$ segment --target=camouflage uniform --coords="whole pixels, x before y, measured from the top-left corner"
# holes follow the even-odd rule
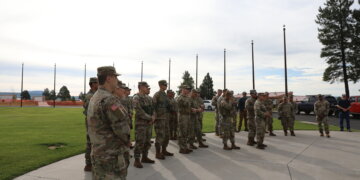
[[[185,95],[179,95],[176,100],[178,105],[178,142],[180,149],[188,149],[188,143],[189,131],[188,127],[190,119],[191,109],[192,101],[191,103],[191,98]]]
[[[235,104],[231,101],[228,101],[224,98],[222,98],[222,99],[218,105],[219,109],[219,113],[221,114],[222,119],[221,124],[221,128],[223,131],[223,144],[227,144],[227,142],[229,139],[232,144],[235,143],[234,136],[234,131],[235,129],[233,127],[233,104]]]
[[[247,122],[249,132],[248,134],[248,138],[253,140],[255,137],[256,133],[255,116],[254,106],[256,99],[252,97],[251,97],[247,99],[245,103],[245,107],[247,111],[247,115],[248,123]]]
[[[96,91],[89,90],[85,97],[83,106],[84,108],[83,114],[85,115],[86,133],[87,133],[86,136],[87,141],[86,144],[85,161],[86,165],[91,166],[91,155],[90,157],[91,151],[91,144],[90,139],[88,133],[87,115],[87,112],[90,100],[92,98]]]
[[[195,141],[195,136],[198,142],[202,142],[201,128],[200,119],[200,113],[198,112],[191,112],[190,119],[188,127],[189,133],[189,144],[193,144]],[[191,102],[192,102],[191,108],[198,109],[202,107],[198,98],[191,98]]]
[[[216,119],[215,127],[215,131],[216,135],[219,135],[220,133],[219,128],[220,130],[220,125],[219,121],[220,117],[218,108],[217,104],[219,97],[222,97],[220,96],[214,96],[212,99],[212,105],[215,106],[215,121]]]
[[[267,131],[272,132],[273,130],[273,124],[272,126],[273,122],[272,112],[273,108],[273,103],[271,99],[268,99],[264,101],[264,104],[266,108],[267,112],[269,112],[271,116],[270,117],[266,117],[265,122],[266,122],[266,126],[265,130],[269,130]]]
[[[265,114],[267,111],[266,107],[265,106],[264,102],[260,101],[261,100],[256,100],[255,104],[254,105],[255,115],[256,133],[256,137],[258,146],[263,144],[264,139],[265,135],[265,123],[267,116],[266,118]]]
[[[174,98],[169,98],[170,107],[171,107],[169,114],[169,121],[170,137],[171,137],[175,139],[177,131],[177,113],[178,109],[176,101]]]
[[[148,152],[151,146],[152,128],[153,127],[149,124],[152,120],[153,109],[152,100],[148,95],[142,94],[135,94],[133,97],[133,104],[135,112],[135,138],[134,157],[136,158],[140,158],[140,154],[142,154],[144,158],[148,156]]]
[[[325,133],[328,135],[329,133],[328,119],[328,115],[330,108],[330,104],[327,100],[323,99],[322,101],[316,101],[314,105],[314,111],[316,115],[316,119],[318,123],[319,132],[322,134],[323,134],[323,129],[322,124],[324,124]]]
[[[231,97],[233,98],[232,109],[231,113],[232,115],[233,121],[232,119],[233,124],[232,125],[235,133],[236,130],[237,120],[237,105],[235,99],[235,97]]]
[[[129,162],[129,148],[128,146],[130,142],[129,135],[130,137],[130,129],[128,123],[128,115],[126,109],[121,104],[119,100],[104,88],[99,88],[90,101],[87,114],[88,132],[92,145],[92,150],[91,154],[93,171],[92,169],[93,179],[126,179],[127,169]]]
[[[199,118],[198,119],[200,123],[199,129],[200,127],[200,132],[202,135],[203,121],[203,112],[198,112],[199,114]],[[201,108],[203,109],[204,102],[203,99],[199,96],[198,95],[197,100]]]
[[[156,120],[154,125],[156,134],[155,146],[161,146],[166,147],[168,145],[169,141],[169,137],[170,133],[169,128],[169,116],[170,104],[169,99],[165,92],[160,90],[161,91],[156,92],[153,97],[153,102],[154,108],[156,115]]]
[[[120,99],[120,100],[123,105],[124,106],[126,107],[129,117],[129,125],[132,129],[132,118],[133,110],[132,99],[129,97],[124,97]]]
[[[287,102],[283,102],[278,105],[278,111],[279,115],[283,128],[284,131],[288,131],[286,130],[290,129],[290,131],[293,131],[293,124],[291,127],[291,117],[293,113],[293,107],[291,103]]]
[[[222,124],[221,126],[222,122],[222,118],[223,119],[222,115],[220,111],[221,111],[220,108],[219,109],[219,114],[218,112],[219,118],[219,131],[218,129],[219,135],[222,135],[223,133]],[[226,94],[224,94],[218,98],[217,101],[217,107],[221,107],[220,106],[220,102],[221,104],[222,99],[224,99]]]

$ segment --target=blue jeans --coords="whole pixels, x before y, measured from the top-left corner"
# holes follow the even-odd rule
[[[346,120],[346,126],[347,130],[350,130],[350,124],[349,115],[349,111],[345,111],[347,112],[341,112],[339,113],[340,127],[342,131],[344,128],[343,123],[344,117]]]

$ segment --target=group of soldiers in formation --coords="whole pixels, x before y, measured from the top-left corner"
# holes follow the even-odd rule
[[[84,99],[84,113],[86,117],[87,145],[85,156],[86,162],[85,171],[92,171],[93,179],[126,179],[130,156],[130,148],[134,148],[134,166],[141,169],[144,163],[156,163],[147,156],[151,145],[152,131],[154,127],[156,135],[155,140],[156,158],[163,160],[168,156],[175,155],[166,150],[170,140],[178,140],[179,153],[188,154],[199,148],[205,148],[209,146],[204,144],[202,129],[203,112],[205,108],[198,90],[185,85],[181,87],[180,95],[174,99],[175,93],[171,90],[167,90],[167,83],[164,79],[159,81],[159,90],[150,98],[150,86],[144,80],[138,83],[138,92],[131,98],[129,97],[131,90],[116,77],[121,75],[117,73],[113,66],[105,66],[97,68],[97,77],[90,78],[89,84],[91,88]],[[273,133],[272,120],[273,101],[268,97],[268,93],[258,93],[254,90],[250,91],[250,98],[246,98],[246,92],[243,93],[243,97],[236,101],[233,91],[225,90],[219,90],[212,100],[211,104],[215,106],[216,118],[216,124],[215,129],[216,135],[222,138],[225,150],[240,149],[235,143],[235,133],[240,131],[244,119],[245,131],[248,131],[248,140],[247,145],[253,146],[257,144],[256,148],[263,149],[267,146],[263,143],[266,131],[271,136],[277,136]],[[295,113],[297,106],[291,95],[289,103],[286,96],[277,108],[284,130],[284,134],[286,137],[289,129],[291,135],[295,137],[294,128]],[[322,114],[316,118],[320,121],[326,118],[326,100],[315,104],[315,112]],[[135,145],[131,145],[130,131],[135,128]],[[326,120],[324,120],[326,135],[330,137]],[[240,118],[237,129],[237,114],[238,110]],[[135,114],[135,127],[133,127],[133,110]],[[227,140],[231,141],[231,146],[228,146]],[[322,128],[319,132],[323,135]],[[198,142],[198,147],[193,143]]]

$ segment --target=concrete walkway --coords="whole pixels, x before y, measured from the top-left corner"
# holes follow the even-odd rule
[[[203,149],[199,149],[188,155],[183,155],[178,153],[178,145],[173,141],[171,142],[168,150],[175,153],[175,157],[170,157],[165,160],[156,160],[155,165],[144,164],[144,168],[140,169],[133,168],[133,158],[128,170],[128,179],[140,180],[144,179],[153,180],[165,180],[176,179],[180,180],[207,179],[244,179],[248,180],[261,179],[292,180],[315,180],[319,179],[330,180],[336,180],[343,179],[345,180],[360,179],[360,133],[356,132],[331,132],[331,138],[319,137],[318,132],[312,131],[299,131],[295,132],[297,136],[293,137],[289,136],[285,137],[282,132],[276,131],[277,137],[270,137],[266,136],[265,142],[269,147],[265,150],[261,150],[245,145],[247,138],[247,132],[236,133],[236,144],[241,146],[241,150],[223,151],[221,140],[213,134],[207,134],[206,139],[211,148]],[[83,171],[84,163],[84,155],[82,154],[49,165],[38,169],[15,179],[20,180],[40,180],[55,179],[72,180],[91,179],[91,173],[86,173]],[[154,147],[151,148],[150,158],[154,159]]]

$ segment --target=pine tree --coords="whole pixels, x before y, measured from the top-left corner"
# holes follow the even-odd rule
[[[48,88],[45,88],[42,94],[45,98],[45,100],[49,100],[50,96],[50,92]]]
[[[52,90],[50,91],[49,100],[56,100],[56,94],[54,90]]]
[[[57,97],[61,99],[63,101],[67,101],[71,99],[71,96],[69,91],[67,87],[66,86],[62,86],[60,89],[58,95],[57,93]]]
[[[201,98],[206,99],[213,99],[211,98],[215,95],[214,92],[213,85],[213,81],[209,74],[210,73],[207,73],[203,80],[202,84],[200,86],[200,94]]]
[[[28,90],[23,90],[25,91],[21,92],[21,95],[22,99],[26,100],[30,100],[31,98],[30,94],[29,94]]]
[[[177,91],[177,92],[179,95],[181,91],[181,87],[184,85],[188,85],[192,90],[194,87],[194,81],[189,72],[187,71],[185,71],[182,78],[183,80],[183,82],[179,85],[181,86],[178,86],[179,91]]]
[[[352,40],[354,35],[353,30],[354,19],[352,17],[352,12],[350,8],[354,1],[352,0],[327,0],[324,5],[324,7],[319,7],[319,13],[315,22],[320,26],[318,29],[318,39],[324,46],[321,50],[321,57],[325,59],[329,66],[325,70],[323,76],[323,80],[332,83],[336,81],[343,81],[345,85],[345,91],[348,96],[349,94],[348,79],[355,82],[359,79],[359,76],[355,76],[351,69],[354,67],[352,56],[353,51],[352,48]]]

